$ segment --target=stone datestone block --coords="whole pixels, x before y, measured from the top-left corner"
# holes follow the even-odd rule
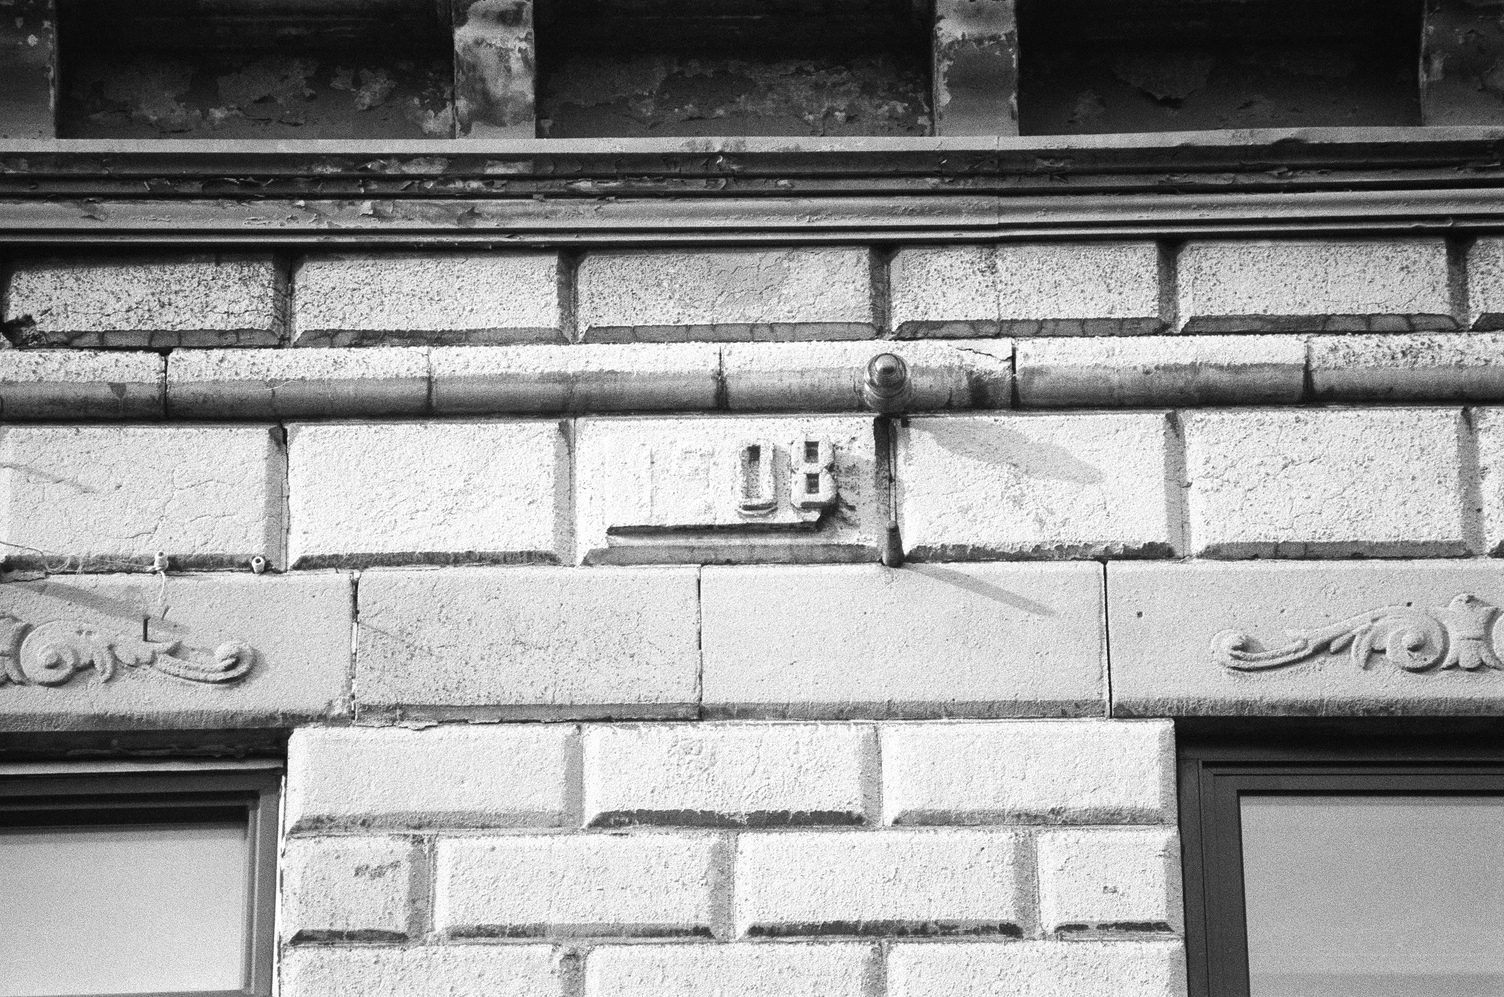
[[[202,255],[167,257],[78,257],[14,261],[1,321],[11,342],[25,346],[117,347],[275,346],[284,338],[286,281],[270,254],[249,255]]]
[[[1236,558],[1252,557],[1463,556],[1472,551],[1463,486],[1462,443],[1468,431],[1460,411],[1452,408],[1199,411],[1183,412],[1190,552],[1198,556]]]
[[[0,431],[0,517],[6,566],[50,570],[122,571],[149,567],[158,551],[166,554],[172,570],[242,567],[261,556],[275,567],[283,567],[285,457],[278,428],[252,425],[216,427],[188,426],[8,427]]]
[[[558,561],[566,519],[569,455],[564,426],[553,420],[530,421],[449,421],[298,424],[288,427],[290,503],[289,557],[295,567],[357,566],[423,563],[542,563]]]
[[[1061,830],[1044,832],[1036,840],[1039,876],[1041,926],[1045,932],[1075,933],[1095,930],[1180,931],[1182,922],[1181,863],[1178,835],[1170,828]]]
[[[989,830],[891,831],[875,832],[821,832],[745,833],[737,838],[734,910],[738,937],[848,934],[1021,935],[1027,920],[1020,842],[1014,833]]]
[[[581,569],[563,568],[502,568],[498,569],[371,571],[361,575],[356,669],[361,717],[425,719],[529,719],[693,717],[698,701],[698,571],[692,568]]]
[[[835,560],[876,560],[888,522],[887,460],[878,458],[872,416],[806,417],[581,419],[578,424],[575,457],[576,542],[581,563],[707,562]]]
[[[995,944],[937,944],[897,943],[889,951],[886,973],[889,997],[983,997],[1012,992],[1038,997],[1101,997],[1105,989],[1118,997],[1186,997],[1186,972],[1184,946],[1179,940],[1113,941],[1031,941]]]
[[[1016,359],[1019,401],[1024,407],[1129,407],[1224,404],[1295,404],[1303,399],[1306,346],[1299,338],[1275,336],[1167,336],[1163,337],[1105,337],[1020,339]]]
[[[434,412],[442,414],[521,412],[593,412],[629,410],[707,410],[716,408],[720,392],[718,347],[712,344],[577,345],[564,346],[482,347],[437,348],[432,355]]]
[[[435,928],[450,937],[617,936],[636,937],[711,936],[729,889],[727,842],[715,835],[618,833],[595,833],[571,835],[441,838],[436,847]]]
[[[700,723],[589,727],[584,740],[584,808],[588,825],[669,824],[768,826],[807,824],[860,824],[873,806],[878,777],[875,731],[869,724]]]
[[[1475,401],[1504,399],[1504,334],[1473,332],[1425,335],[1362,335],[1316,336],[1309,339],[1310,373],[1314,398],[1325,401]]]
[[[864,247],[810,247],[794,249],[697,249],[681,251],[605,251],[588,253],[577,271],[578,323],[584,342],[856,339],[873,337],[876,332],[869,253]]]
[[[1504,565],[1488,562],[1418,562],[1110,565],[1108,573],[1114,714],[1121,716],[1240,715],[1471,715],[1504,713],[1504,672],[1496,664],[1501,648],[1497,607],[1504,606]]]
[[[1477,239],[1468,249],[1466,260],[1468,292],[1471,325],[1474,330],[1496,331],[1504,329],[1504,238],[1483,236]],[[1504,42],[1504,23],[1500,23],[1500,39]]]
[[[1168,722],[1110,722],[1099,720],[1031,720],[1000,722],[949,721],[881,725],[884,823],[890,824],[1046,824],[1173,823],[1176,812],[1174,731]]]
[[[421,414],[428,409],[429,378],[427,350],[423,348],[375,350],[358,349],[177,351],[167,360],[167,410],[173,418],[282,418]]]
[[[487,726],[446,726],[420,730],[393,728],[304,728],[293,732],[288,745],[286,823],[294,831],[359,828],[542,827],[578,823],[578,804],[571,804],[569,788],[578,770],[579,733],[572,725]]]
[[[419,253],[338,254],[310,256],[300,260],[294,279],[293,337],[296,346],[344,346],[562,342],[559,294],[559,263],[557,253],[462,253]]]
[[[908,557],[919,561],[949,561],[997,558],[1154,557],[1180,552],[1175,433],[1165,412],[1055,415],[1024,414],[949,416],[911,419],[897,434],[899,522]]]
[[[55,139],[53,109],[53,69],[56,58],[56,13],[53,0],[8,0],[0,25],[0,139],[22,140]]]
[[[0,418],[7,422],[34,420],[69,421],[160,418],[163,414],[165,359],[158,354],[67,351],[29,351],[0,349]]]
[[[1446,248],[1443,239],[1385,239],[1333,240],[1241,240],[1190,242],[1180,251],[1178,279],[1180,331],[1196,333],[1305,332],[1405,332],[1459,329],[1452,302]]]
[[[793,943],[667,944],[603,945],[592,948],[585,961],[585,997],[865,997],[879,990],[880,953],[875,946],[856,943]]]
[[[283,938],[293,942],[343,941],[401,941],[421,931],[419,902],[426,879],[419,877],[423,859],[413,839],[398,837],[362,837],[342,836],[317,839],[291,838],[285,844],[280,867],[282,872],[280,930]]]
[[[891,321],[898,337],[1036,336],[1150,334],[1162,328],[1159,301],[1159,253],[1153,242],[1129,243],[1094,242],[1073,244],[1053,243],[918,247],[900,250],[891,263]]]
[[[936,134],[944,136],[978,135],[982,136],[1017,135],[1018,46],[1013,0],[942,0],[936,6],[932,48],[933,104]]]
[[[350,577],[344,575],[258,576],[248,573],[235,575],[101,576],[62,576],[0,585],[0,728],[11,730],[276,727],[304,721],[346,717],[349,712],[349,638],[353,607]]]
[[[534,102],[535,78],[535,54],[532,0],[456,0],[453,6],[455,67],[455,114],[457,137],[531,139],[536,137]]]
[[[280,957],[280,993],[285,997],[563,997],[564,988],[561,962],[551,945],[479,945],[418,947],[412,948],[303,946],[284,950]]]
[[[704,709],[711,715],[840,718],[1071,716],[1103,713],[1104,646],[1101,634],[1101,570],[1096,564],[991,565],[915,565],[896,570],[873,565],[706,567],[701,586]]]

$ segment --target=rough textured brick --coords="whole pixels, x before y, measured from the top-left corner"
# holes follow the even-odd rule
[[[719,836],[648,833],[592,833],[588,834],[440,839],[437,846],[435,928],[453,937],[608,936],[646,937],[682,935],[709,936],[716,924],[728,888],[725,843]]]
[[[875,332],[868,251],[863,248],[820,248],[767,250],[608,251],[586,254],[577,272],[578,324],[585,342],[611,342],[694,340],[779,340],[871,337]]]
[[[562,725],[529,725],[521,727],[449,726],[427,729],[303,729],[293,732],[288,747],[286,822],[294,830],[331,827],[455,827],[556,826],[576,819],[568,796],[580,743],[576,727]]]
[[[256,346],[276,345],[282,338],[286,292],[285,283],[270,254],[246,256],[90,257],[17,261],[13,266],[2,318],[10,338],[19,345],[98,347]]]
[[[710,714],[741,716],[888,717],[1063,715],[1100,715],[1103,707],[1104,649],[1100,626],[1101,574],[1098,565],[914,565],[896,571],[873,565],[706,567],[702,579],[703,704]]]
[[[1469,552],[1470,540],[1464,513],[1460,443],[1467,429],[1458,409],[1392,408],[1351,410],[1192,411],[1183,415],[1191,554],[1219,557],[1459,556]]]
[[[313,256],[302,259],[294,275],[293,344],[300,346],[337,346],[533,342],[562,342],[558,285],[558,256],[552,253],[385,253]]]
[[[173,569],[243,566],[255,555],[282,567],[282,548],[285,459],[276,428],[252,425],[228,427],[10,427],[0,431],[0,519],[8,564],[53,569],[115,570],[151,564],[156,552],[165,552]]]
[[[1477,239],[1469,249],[1466,261],[1468,290],[1472,328],[1480,330],[1504,330],[1504,238],[1482,237]]]
[[[886,724],[881,727],[884,821],[893,824],[1063,823],[1172,822],[1175,817],[1175,748],[1173,730],[1168,722],[1121,723],[1096,720],[1064,721],[1036,720],[1001,722],[945,722]]]
[[[1460,333],[1383,335],[1352,334],[1309,337],[1310,375],[1314,398],[1325,401],[1428,401],[1504,399],[1504,333]]]
[[[342,940],[363,941],[399,941],[421,930],[417,906],[424,881],[418,878],[421,858],[412,839],[396,837],[341,837],[287,840],[280,864],[282,879],[279,925],[282,937],[294,942]]]
[[[1027,407],[1130,406],[1297,403],[1303,395],[1306,346],[1299,338],[1272,336],[1168,336],[1025,339],[1018,342],[1016,364],[1020,404]]]
[[[23,420],[50,420],[153,419],[163,415],[165,358],[151,353],[96,353],[77,351],[29,351],[0,349],[0,418],[7,422]]]
[[[734,910],[738,936],[857,934],[1021,934],[1027,918],[1018,836],[1007,832],[973,830],[919,831],[751,833],[741,834],[737,841]]]
[[[558,347],[535,346],[513,347],[441,348],[433,351],[433,411],[444,414],[508,412],[580,412],[714,409],[717,405],[719,352],[714,344],[663,344],[575,345]]]
[[[1173,427],[1163,412],[1114,414],[951,416],[913,419],[898,433],[898,488],[902,537],[909,556],[917,560],[1123,556],[1163,556],[1178,552],[1179,505],[1172,503]]]
[[[989,997],[1003,993],[1027,994],[1031,997],[1098,997],[1107,992],[1119,997],[1186,997],[1185,953],[1180,941],[1036,941],[996,944],[896,944],[890,951],[886,970],[889,997]]]
[[[1177,835],[1171,828],[1125,829],[1058,830],[1041,833],[1036,842],[1039,877],[1041,925],[1045,932],[1112,929],[1180,931],[1183,903],[1180,887],[1180,851]]]
[[[560,962],[552,947],[545,945],[471,945],[406,948],[362,947],[301,947],[284,951],[280,959],[280,991],[283,997],[562,997],[564,990]]]
[[[693,716],[697,699],[698,653],[697,570],[690,568],[589,569],[551,568],[368,571],[361,576],[356,672],[361,715],[476,719],[521,718]]]
[[[569,459],[563,427],[555,421],[428,422],[294,425],[289,427],[290,559],[296,567],[415,563],[531,563],[557,561]]]
[[[867,997],[876,991],[880,952],[871,945],[856,943],[793,943],[676,944],[604,945],[592,949],[585,961],[585,997]]]
[[[886,342],[758,343],[730,344],[722,347],[722,368],[727,406],[736,411],[843,411],[864,409],[863,389],[868,363],[881,353],[895,353],[908,364],[911,392],[904,405],[905,410],[926,411],[955,408],[1005,408],[1011,405],[1013,341],[1009,340],[972,340],[954,343],[924,342]]]
[[[1153,243],[1091,243],[1071,244],[1006,244],[995,246],[918,247],[899,251],[891,264],[892,323],[899,336],[988,336],[1001,332],[1016,336],[1140,334],[1159,330],[1158,251]]]
[[[176,351],[168,360],[166,393],[169,414],[178,418],[271,418],[419,414],[428,407],[428,361],[426,348],[383,350],[328,349],[322,350],[230,350]]]
[[[871,726],[843,724],[703,723],[588,728],[584,737],[584,810],[587,823],[606,826],[635,823],[733,825],[860,823],[868,811],[868,798],[876,788],[876,741]]]
[[[1445,244],[1441,239],[1255,240],[1190,242],[1180,251],[1178,279],[1181,331],[1215,333],[1280,332],[1400,332],[1455,329]]]

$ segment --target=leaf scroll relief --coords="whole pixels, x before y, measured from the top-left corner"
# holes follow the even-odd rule
[[[92,626],[75,622],[55,621],[33,625],[9,615],[0,614],[0,687],[9,683],[52,687],[66,684],[76,673],[93,668],[102,683],[112,680],[122,667],[155,671],[190,683],[220,685],[234,683],[245,677],[257,663],[258,655],[253,647],[241,641],[225,642],[212,652],[183,648],[181,641],[154,641],[103,632]]]
[[[1415,673],[1446,670],[1479,671],[1504,668],[1493,645],[1491,628],[1500,608],[1467,593],[1456,595],[1445,607],[1425,611],[1406,606],[1387,606],[1320,628],[1290,631],[1288,643],[1260,651],[1251,635],[1233,630],[1222,630],[1211,639],[1212,662],[1235,671],[1258,672],[1291,666],[1322,654],[1348,652],[1351,662],[1366,671],[1376,655],[1403,671]]]

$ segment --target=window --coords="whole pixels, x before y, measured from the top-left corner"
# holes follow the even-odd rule
[[[166,764],[121,766],[15,765],[0,768],[0,982],[0,997],[166,993],[270,994],[280,767],[257,764],[232,769]]]
[[[1351,750],[1327,747],[1235,748],[1191,744],[1182,751],[1181,786],[1191,997],[1498,997],[1504,993],[1504,946],[1498,943],[1497,925],[1504,908],[1504,756],[1474,751],[1436,752],[1419,745]]]

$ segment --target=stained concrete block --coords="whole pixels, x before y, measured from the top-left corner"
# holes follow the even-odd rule
[[[1475,542],[1467,520],[1461,445],[1468,428],[1456,408],[1386,408],[1382,409],[1294,409],[1194,411],[1183,413],[1190,553],[1210,557],[1462,556],[1470,552]]]
[[[691,568],[577,569],[567,568],[475,568],[439,570],[373,570],[361,574],[356,669],[358,708],[363,718],[488,719],[636,718],[695,715],[698,692],[698,570]]]
[[[1470,311],[1469,318],[1473,330],[1504,330],[1504,238],[1484,236],[1479,238],[1469,247],[1466,258],[1467,284]]]
[[[8,0],[4,14],[0,19],[0,139],[21,140],[49,140],[57,137],[53,111],[57,49],[56,29],[57,15],[53,0]]]
[[[170,257],[98,256],[14,261],[2,316],[7,336],[18,345],[91,347],[276,346],[284,337],[286,282],[270,254],[245,255],[186,255]]]
[[[1036,841],[1042,930],[1072,934],[1091,931],[1181,931],[1183,905],[1180,870],[1180,850],[1177,832],[1168,828],[1125,828],[1117,829],[1054,830],[1041,833]]]
[[[5,566],[62,570],[117,571],[149,567],[158,551],[166,554],[172,570],[244,566],[258,556],[278,568],[283,567],[285,456],[276,427],[249,425],[219,427],[189,426],[8,427],[0,431],[0,535],[10,546],[4,551]]]
[[[320,839],[292,838],[285,843],[280,865],[282,876],[279,926],[282,937],[290,942],[349,941],[401,941],[421,930],[420,891],[425,888],[426,876],[420,877],[424,859],[412,838],[340,836]]]
[[[1404,332],[1459,329],[1452,302],[1445,242],[1440,238],[1392,239],[1190,241],[1179,255],[1178,285],[1180,331],[1198,333],[1302,332]]]
[[[167,408],[174,418],[272,419],[331,416],[339,417],[420,414],[428,409],[429,378],[427,349],[421,348],[381,350],[333,349],[307,350],[255,350],[175,351],[167,361]]]
[[[1019,401],[1023,407],[1136,407],[1181,405],[1298,403],[1302,398],[1307,347],[1299,338],[1274,336],[1159,336],[1020,339],[1016,359]]]
[[[898,434],[898,489],[902,538],[909,558],[931,561],[1013,558],[1059,558],[1113,556],[1165,556],[1179,552],[1179,513],[1172,481],[1178,448],[1165,413],[1141,412],[1116,414],[944,416],[912,419]]]
[[[0,727],[11,730],[276,727],[349,716],[351,579],[343,574],[260,575],[246,574],[62,577],[0,585]]]
[[[889,951],[887,965],[887,993],[892,997],[989,997],[1001,993],[1025,993],[1033,997],[1100,997],[1106,987],[1117,997],[1186,997],[1185,947],[1177,940],[1145,941],[1032,941],[992,944],[941,944],[897,943]]]
[[[1014,0],[942,0],[936,5],[932,43],[932,77],[934,134],[944,136],[1010,136],[1018,134],[1018,43]]]
[[[857,943],[793,943],[665,944],[602,945],[592,948],[585,960],[585,997],[865,997],[877,991],[881,954],[875,946]]]
[[[424,252],[315,255],[300,260],[294,276],[293,343],[299,346],[434,345],[562,342],[558,254],[494,252],[461,254]]]
[[[413,948],[301,946],[283,951],[279,961],[281,994],[285,997],[564,997],[562,962],[551,945],[426,946]]]
[[[542,563],[557,562],[565,531],[570,458],[563,425],[553,420],[299,423],[288,427],[289,469],[289,558],[294,567],[360,567],[379,564]]]
[[[873,565],[705,567],[701,587],[704,710],[717,716],[884,717],[982,717],[1099,715],[1103,712],[1104,644],[1101,631],[1101,568],[1095,564],[915,565],[896,570]]]
[[[1504,713],[1504,672],[1491,663],[1501,651],[1497,608],[1504,605],[1504,565],[1493,562],[1369,562],[1341,563],[1194,563],[1170,565],[1113,564],[1108,566],[1113,708],[1117,716],[1241,715],[1471,715]]]
[[[464,0],[453,6],[455,69],[455,95],[454,106],[457,137],[484,139],[532,139],[536,137],[535,98],[536,56],[532,0]]]
[[[433,407],[440,414],[523,412],[577,412],[715,409],[720,392],[718,347],[712,344],[573,345],[560,347],[538,346],[512,347],[440,348],[433,351]]]
[[[1471,332],[1463,333],[1380,335],[1351,334],[1309,337],[1309,365],[1313,397],[1323,401],[1475,401],[1504,399],[1504,334]]]
[[[587,253],[577,271],[578,323],[584,342],[854,339],[875,336],[869,250],[854,247],[813,247],[794,249],[698,249],[682,251],[604,251]]]
[[[726,406],[735,411],[859,411],[869,408],[862,397],[868,364],[878,355],[891,352],[904,360],[908,368],[910,389],[902,407],[908,412],[960,408],[1006,408],[1011,406],[1013,341],[991,339],[954,342],[888,342],[752,343],[727,345],[721,348]]]
[[[146,420],[160,418],[163,413],[165,359],[158,354],[37,350],[31,351],[0,349],[0,420],[11,422],[30,420],[80,421],[125,419]]]

